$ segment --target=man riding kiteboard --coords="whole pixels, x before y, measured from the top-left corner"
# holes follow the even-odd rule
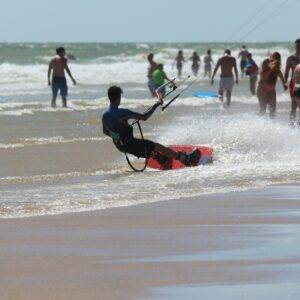
[[[170,159],[175,159],[187,166],[193,166],[197,164],[201,155],[198,149],[193,150],[191,153],[179,152],[173,151],[173,150],[158,143],[148,140],[135,138],[133,135],[133,127],[128,122],[129,120],[144,121],[148,120],[154,112],[163,102],[160,96],[158,96],[158,101],[148,110],[145,113],[141,114],[127,109],[119,108],[121,101],[121,96],[123,92],[121,88],[117,86],[111,86],[108,90],[108,97],[110,101],[110,107],[102,114],[103,133],[111,137],[115,145],[119,151],[133,155],[139,158],[148,158],[152,157],[161,161],[165,160],[166,162]]]

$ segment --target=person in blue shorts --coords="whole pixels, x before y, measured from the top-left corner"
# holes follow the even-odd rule
[[[62,98],[63,107],[67,107],[67,100],[68,90],[67,83],[65,75],[65,70],[75,86],[76,82],[72,75],[68,66],[66,57],[65,56],[65,50],[62,46],[56,49],[57,55],[51,59],[48,69],[48,85],[52,87],[52,98],[51,105],[54,109],[56,106],[56,101],[59,90]],[[51,72],[52,74],[52,81],[51,78]]]

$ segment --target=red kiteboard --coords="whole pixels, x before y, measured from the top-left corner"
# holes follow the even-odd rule
[[[192,151],[196,148],[198,148],[201,153],[201,157],[199,158],[198,165],[204,165],[207,163],[212,161],[213,149],[205,146],[193,145],[172,145],[168,147],[176,152],[181,151],[182,151],[187,153]],[[147,162],[147,166],[154,169],[163,170],[179,169],[188,167],[179,161],[175,159],[171,159],[166,162],[163,164],[160,163],[155,159],[151,157]]]

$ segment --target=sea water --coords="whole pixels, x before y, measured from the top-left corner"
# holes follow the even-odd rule
[[[149,169],[142,173],[131,173],[122,154],[116,150],[109,138],[102,135],[101,114],[108,104],[106,92],[109,85],[116,84],[121,86],[124,91],[122,106],[142,112],[154,102],[147,89],[147,53],[155,52],[155,60],[164,64],[168,77],[176,77],[174,58],[179,49],[183,49],[186,60],[183,70],[183,79],[191,73],[189,57],[195,49],[203,57],[208,48],[212,49],[214,62],[221,56],[225,48],[231,48],[236,57],[241,46],[237,44],[173,44],[107,43],[65,44],[67,52],[74,55],[77,59],[69,61],[70,68],[78,84],[74,87],[69,80],[69,100],[67,109],[60,108],[61,100],[57,99],[58,109],[50,108],[51,91],[47,84],[47,73],[48,63],[55,51],[56,44],[2,44],[0,51],[0,217],[5,218],[95,210],[182,198],[188,198],[205,194],[231,192],[277,184],[300,181],[300,147],[299,130],[289,127],[290,98],[278,84],[278,99],[277,118],[271,119],[267,116],[259,116],[257,98],[250,95],[248,78],[243,78],[233,91],[232,108],[224,110],[217,99],[201,99],[191,96],[196,90],[217,91],[218,83],[211,87],[209,79],[203,79],[203,62],[197,82],[163,113],[159,109],[150,120],[142,124],[146,137],[164,144],[198,144],[211,146],[214,150],[214,164],[175,171],[160,172]],[[283,63],[293,50],[292,43],[248,44],[255,60],[259,63],[274,49],[283,55]]]

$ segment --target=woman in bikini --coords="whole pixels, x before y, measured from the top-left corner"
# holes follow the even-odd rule
[[[281,55],[277,52],[275,52],[270,55],[270,58],[264,60],[261,67],[260,72],[260,80],[258,84],[257,94],[260,106],[260,114],[265,114],[267,107],[269,105],[270,117],[274,117],[276,109],[276,84],[279,76],[285,90],[287,90],[287,86],[284,79],[281,69]]]

